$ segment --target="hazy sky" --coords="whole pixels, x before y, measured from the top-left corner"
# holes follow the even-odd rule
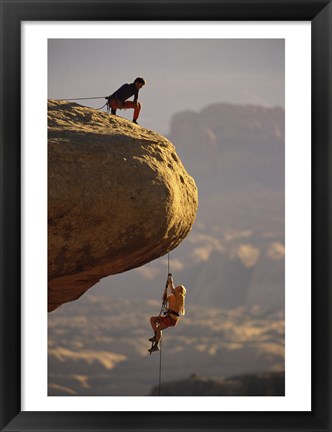
[[[211,103],[224,102],[284,107],[285,99],[284,89],[285,79],[284,40],[280,39],[150,39],[50,39],[48,47],[48,98],[62,99],[108,96],[123,84],[132,82],[136,77],[141,76],[148,82],[140,92],[139,99],[143,106],[139,122],[143,126],[164,134],[169,132],[170,119],[174,113],[188,109],[198,111]],[[104,99],[77,101],[83,105],[99,108],[105,103]],[[122,116],[132,119],[132,110],[117,112]]]
[[[285,107],[285,79],[284,40],[250,40],[196,39],[106,40],[58,39],[48,41],[48,97],[55,99],[102,97],[109,95],[126,82],[133,82],[138,75],[144,77],[147,83],[140,92],[139,99],[143,105],[139,123],[143,126],[166,135],[170,130],[170,119],[177,112],[187,110],[199,111],[210,104],[223,102]],[[54,353],[49,367],[50,383],[60,386],[73,386],[72,365],[75,365],[76,376],[86,380],[80,391],[95,394],[119,391],[134,394],[136,382],[142,382],[140,364],[151,372],[146,383],[148,392],[157,379],[159,356],[148,358],[150,362],[147,367],[148,337],[152,336],[149,321],[149,315],[158,314],[166,275],[166,255],[142,268],[104,279],[76,302],[65,305],[49,316],[51,349],[68,349],[66,361],[59,361]],[[163,381],[186,378],[187,373],[204,371],[204,375],[226,374],[226,367],[234,360],[234,347],[230,348],[227,358],[223,338],[224,330],[213,328],[213,339],[206,339],[210,333],[205,324],[200,327],[197,345],[200,349],[186,347],[182,353],[182,342],[185,337],[192,338],[191,325],[200,325],[201,314],[194,315],[195,305],[188,295],[186,321],[175,330],[166,334],[165,343],[175,344],[174,336],[180,337],[180,355],[176,356],[174,368],[163,367]],[[184,283],[189,291],[195,288],[189,285],[191,268],[188,264],[188,273],[182,272],[186,280],[178,280],[182,263],[187,257],[180,247],[171,255],[171,270],[174,274],[176,283]],[[117,368],[105,372],[106,380],[101,380],[99,360],[108,352],[127,356],[127,360]],[[183,242],[184,250],[210,250],[212,239],[195,224],[191,234],[198,233],[195,242]],[[120,316],[112,313],[114,305],[127,303],[115,303],[133,297],[143,302],[135,302],[129,320],[127,315]],[[263,367],[259,357],[263,351],[255,334],[255,341],[259,354],[251,355],[255,368]],[[83,105],[97,108],[105,104],[105,99],[77,101]],[[278,342],[281,354],[277,360],[282,366],[283,358],[283,335]],[[210,353],[210,346],[214,351],[216,342],[218,338],[221,347],[218,356]],[[155,299],[157,304],[146,307],[144,298]],[[127,118],[132,119],[132,110],[118,113]],[[238,358],[246,359],[247,351],[237,351]],[[275,360],[275,353],[266,353],[264,358]],[[202,353],[202,340],[208,340],[206,351]],[[110,301],[97,297],[109,292]],[[201,260],[198,265],[210,272],[212,267],[205,267]],[[199,190],[200,201],[207,191]],[[174,356],[171,351],[165,351],[167,366],[167,356]],[[265,339],[268,332],[264,332],[264,346],[268,346]],[[271,334],[275,337],[275,325]],[[243,360],[246,369],[248,361]],[[238,328],[232,324],[229,328]],[[202,360],[202,366],[196,366]]]

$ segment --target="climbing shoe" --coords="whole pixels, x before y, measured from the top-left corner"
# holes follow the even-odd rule
[[[133,123],[138,124],[137,120],[133,120]]]
[[[148,351],[150,352],[151,355],[152,352],[159,351],[159,348],[157,344],[153,345]]]
[[[149,339],[150,342],[155,342],[156,341],[156,337],[154,336],[150,338]]]
[[[116,109],[111,109],[111,113],[112,115],[116,115]]]

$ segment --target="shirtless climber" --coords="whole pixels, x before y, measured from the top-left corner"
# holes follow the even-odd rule
[[[185,315],[185,300],[186,290],[183,285],[177,286],[175,289],[174,285],[172,275],[168,275],[168,280],[166,288],[162,297],[163,301],[167,301],[168,305],[167,316],[154,316],[150,318],[150,322],[155,335],[149,339],[153,344],[149,352],[159,351],[158,343],[161,339],[162,335],[162,331],[169,327],[177,325],[181,315]],[[170,291],[170,295],[167,296],[167,291]]]

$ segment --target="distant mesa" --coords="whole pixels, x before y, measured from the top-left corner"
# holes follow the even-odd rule
[[[271,108],[249,105],[236,105],[224,103],[218,103],[207,106],[199,112],[189,111],[180,112],[174,115],[171,122],[170,141],[177,143],[177,152],[186,162],[186,166],[195,176],[195,180],[200,189],[204,187],[220,190],[220,178],[223,178],[222,187],[223,192],[238,190],[251,186],[255,187],[260,186],[283,190],[285,173],[285,148],[284,144],[285,136],[285,113],[283,109],[278,107]]]
[[[77,299],[102,278],[136,268],[162,256],[179,245],[188,234],[195,220],[198,204],[198,193],[195,182],[183,166],[172,143],[164,137],[118,116],[110,116],[106,113],[72,103],[49,100],[48,105],[48,301],[48,308],[51,312],[64,303]]]
[[[214,379],[200,376],[193,374],[187,379],[165,383],[161,387],[160,392],[161,396],[285,396],[285,374],[283,370],[276,372],[268,372],[253,374],[247,374],[229,377],[222,379]],[[149,395],[156,396],[159,394],[159,387],[154,387]]]

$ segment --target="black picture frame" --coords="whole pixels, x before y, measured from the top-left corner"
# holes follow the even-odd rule
[[[120,1],[104,0],[59,1],[27,0],[0,0],[1,8],[1,250],[1,319],[1,378],[1,410],[0,425],[1,431],[212,431],[332,431],[330,407],[331,401],[331,263],[331,82],[331,52],[332,8],[331,1],[321,0],[184,0],[174,1],[124,0]],[[21,94],[21,21],[105,21],[109,20],[180,21],[311,21],[312,27],[312,368],[312,411],[305,412],[129,412],[21,412],[21,193],[21,116],[20,112]]]

